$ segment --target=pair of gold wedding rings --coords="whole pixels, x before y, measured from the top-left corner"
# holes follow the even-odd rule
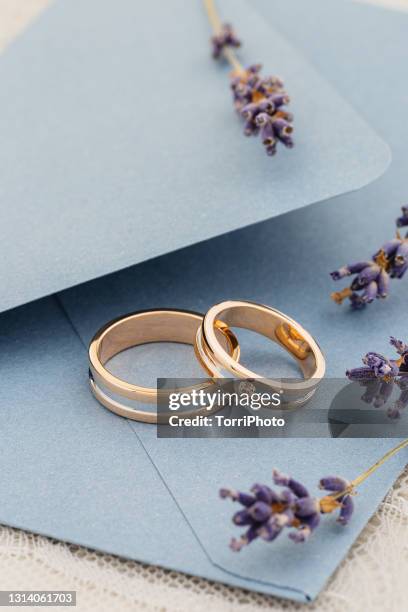
[[[208,385],[218,379],[230,378],[247,379],[261,379],[267,386],[283,395],[283,403],[292,406],[301,406],[311,398],[325,372],[325,359],[317,343],[312,336],[295,321],[279,311],[267,306],[247,301],[225,301],[211,307],[205,315],[185,310],[167,309],[155,309],[136,312],[111,321],[97,332],[89,345],[89,380],[92,393],[101,404],[114,413],[133,420],[151,423],[158,423],[157,412],[141,409],[140,404],[157,404],[158,394],[157,389],[136,385],[114,376],[106,367],[110,359],[119,353],[135,346],[156,342],[171,342],[193,345],[196,356],[209,378]],[[248,329],[264,336],[281,346],[295,359],[303,375],[303,380],[289,381],[267,379],[239,364],[240,350],[238,341],[231,327]]]

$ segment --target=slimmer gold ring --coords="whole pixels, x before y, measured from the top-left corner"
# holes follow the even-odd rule
[[[247,301],[226,301],[210,307],[197,331],[196,346],[196,354],[203,367],[212,377],[221,378],[262,379],[263,383],[281,394],[282,404],[288,407],[303,405],[311,398],[325,373],[325,360],[321,350],[314,338],[298,323],[279,311],[267,306]],[[295,381],[275,380],[267,378],[248,369],[226,352],[220,343],[215,332],[215,321],[221,321],[229,327],[244,328],[261,334],[284,348],[295,360],[303,376],[303,380]]]

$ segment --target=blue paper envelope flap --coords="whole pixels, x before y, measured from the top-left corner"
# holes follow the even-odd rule
[[[267,157],[258,138],[244,139],[242,122],[233,110],[227,66],[217,65],[210,57],[208,21],[202,4],[183,0],[139,2],[128,0],[102,3],[97,0],[60,0],[7,52],[1,63],[0,131],[1,237],[2,250],[0,311],[210,237],[367,185],[384,171],[389,161],[389,148],[292,47],[244,0],[224,0],[219,3],[224,16],[233,22],[245,44],[239,54],[244,65],[262,61],[265,73],[282,75],[293,101],[296,147],[289,151],[281,147],[276,158]]]

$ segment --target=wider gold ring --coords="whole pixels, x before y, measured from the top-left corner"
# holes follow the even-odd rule
[[[174,342],[194,345],[197,332],[203,320],[203,314],[183,310],[167,309],[155,309],[136,312],[109,322],[96,333],[89,346],[89,363],[90,385],[92,392],[98,401],[112,412],[130,419],[149,423],[166,422],[168,416],[137,408],[137,402],[148,403],[157,403],[158,395],[157,389],[132,384],[113,375],[105,366],[108,361],[120,352],[138,345],[155,342]],[[239,359],[239,345],[235,336],[223,322],[215,322],[215,335],[226,351],[235,361]],[[121,403],[120,398],[127,398],[134,407]],[[212,383],[208,382],[193,388],[202,388]],[[194,411],[197,415],[206,408]],[[119,400],[111,396],[112,393],[119,396]],[[189,387],[186,392],[192,391],[193,387]]]
[[[261,379],[269,387],[280,392],[282,403],[285,407],[299,406],[308,401],[312,396],[325,373],[325,360],[320,348],[312,336],[295,321],[279,311],[267,306],[247,301],[225,301],[210,308],[197,332],[196,345],[196,354],[202,365],[213,378],[226,378],[232,377],[248,379]],[[261,334],[284,348],[294,358],[302,373],[304,380],[295,381],[275,380],[260,375],[248,369],[236,361],[233,356],[229,355],[219,343],[214,326],[215,322],[221,320],[229,327],[245,328]]]

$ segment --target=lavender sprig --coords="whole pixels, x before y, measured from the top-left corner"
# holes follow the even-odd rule
[[[319,484],[320,488],[339,495],[328,495],[322,498],[318,498],[311,496],[305,486],[291,477],[274,469],[273,474],[274,484],[285,488],[279,491],[272,489],[266,485],[258,484],[253,485],[250,493],[244,493],[231,489],[220,489],[220,495],[222,499],[229,498],[239,503],[244,508],[234,514],[232,520],[235,525],[247,527],[245,533],[239,538],[232,538],[230,545],[231,549],[237,552],[257,538],[270,542],[276,539],[285,529],[289,530],[288,537],[296,543],[306,542],[320,523],[321,515],[340,509],[338,520],[343,526],[347,524],[353,514],[353,503],[349,489],[352,484],[342,478],[331,476],[321,479]]]
[[[388,382],[408,372],[408,345],[392,336],[390,336],[390,343],[396,350],[399,356],[398,359],[389,359],[378,353],[372,352],[367,353],[362,359],[364,367],[353,368],[346,371],[346,376],[351,380],[356,380],[360,381],[377,379],[381,381]]]
[[[408,268],[408,236],[404,239],[397,233],[397,237],[385,243],[369,260],[357,262],[344,266],[332,272],[331,276],[333,280],[337,281],[349,276],[355,276],[348,288],[332,293],[331,298],[340,305],[346,298],[349,298],[352,309],[362,309],[377,298],[386,298],[388,294],[390,279],[401,279],[405,274]],[[397,225],[401,227],[401,220],[405,222],[405,215],[407,211],[407,225],[408,223],[408,208],[403,208],[404,215],[397,220]]]
[[[244,121],[244,134],[248,136],[259,135],[268,155],[272,156],[276,154],[278,142],[289,148],[293,147],[292,130],[293,115],[284,108],[289,104],[290,100],[284,88],[283,82],[276,76],[261,76],[261,64],[252,65],[245,69],[238,60],[233,49],[239,47],[241,43],[230,24],[222,24],[216,11],[213,0],[205,0],[205,5],[214,33],[211,39],[212,54],[215,59],[225,59],[230,63],[233,69],[231,77],[231,87],[233,95],[234,107]]]
[[[291,477],[276,470],[272,471],[274,484],[284,488],[277,491],[264,484],[254,484],[249,493],[227,488],[220,489],[219,494],[222,499],[229,499],[240,504],[243,508],[233,515],[232,522],[238,526],[245,526],[246,530],[239,538],[231,538],[230,547],[236,553],[258,538],[268,542],[274,541],[285,529],[289,530],[288,537],[296,543],[306,542],[321,523],[321,516],[339,510],[338,521],[343,526],[347,525],[352,517],[354,509],[353,497],[357,487],[389,459],[408,445],[408,438],[389,451],[364,472],[351,481],[337,476],[326,476],[319,481],[319,488],[329,493],[323,497],[312,497],[305,486]]]
[[[396,350],[399,356],[398,359],[390,359],[378,353],[370,352],[365,355],[362,360],[365,365],[361,367],[354,368],[346,371],[346,375],[350,380],[355,381],[366,387],[365,391],[361,399],[365,402],[372,405],[377,408],[385,406],[391,397],[394,387],[398,386],[400,390],[400,396],[387,411],[388,418],[395,419],[400,418],[402,410],[408,406],[408,345],[397,339],[391,336],[390,343]]]
[[[232,76],[231,87],[233,94],[234,106],[239,115],[244,119],[244,132],[245,136],[259,135],[268,155],[275,155],[277,148],[278,141],[289,148],[293,147],[293,140],[291,135],[293,131],[292,121],[294,116],[283,108],[290,102],[289,96],[285,91],[282,81],[276,76],[263,77],[260,73],[262,66],[258,64],[249,67]]]

